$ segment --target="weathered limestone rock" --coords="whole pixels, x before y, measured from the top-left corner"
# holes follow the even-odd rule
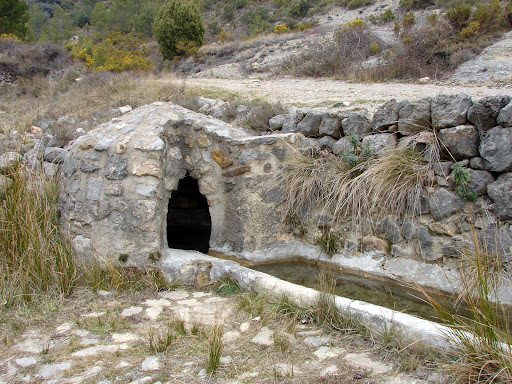
[[[67,150],[62,148],[53,147],[49,147],[45,149],[43,157],[44,160],[51,163],[63,163],[64,160],[67,154]]]
[[[362,141],[363,145],[368,145],[371,155],[384,155],[388,151],[396,147],[397,143],[397,139],[395,134],[389,133],[380,133],[382,134],[369,135],[364,137]]]
[[[427,228],[423,227],[419,227],[417,231],[417,238],[418,238],[420,254],[422,258],[429,261],[433,261],[441,257],[433,251],[434,239],[429,233]]]
[[[432,126],[437,129],[460,126],[466,124],[467,118],[467,112],[473,103],[470,96],[462,93],[457,95],[438,95],[432,99],[431,110]]]
[[[489,130],[486,135],[481,141],[479,150],[487,170],[499,172],[507,172],[512,170],[512,128],[503,128],[498,126]]]
[[[412,103],[408,102],[400,109],[399,113],[398,130],[403,134],[407,134],[407,135],[418,132],[431,127],[431,98],[425,98]]]
[[[13,167],[23,160],[23,156],[16,152],[6,152],[0,156],[0,172],[7,172],[11,171]]]
[[[475,193],[480,196],[486,194],[487,189],[487,185],[492,183],[495,181],[495,177],[489,172],[484,170],[477,170],[469,169],[470,179],[468,184],[468,188]]]
[[[493,223],[486,226],[483,230],[479,231],[478,236],[478,240],[485,248],[489,253],[494,254],[498,251],[504,259],[503,261],[510,261],[512,253],[512,237],[508,231],[504,228],[497,225],[498,224]]]
[[[301,133],[305,136],[311,136],[315,137],[319,135],[319,130],[322,119],[325,113],[313,111],[309,111],[306,115],[297,125],[297,131]]]
[[[459,211],[467,203],[457,196],[447,190],[443,188],[438,189],[440,190],[435,191],[432,195],[429,200],[429,205],[430,211],[435,220],[440,220]]]
[[[405,102],[401,101],[397,101],[396,99],[392,99],[384,104],[378,108],[373,117],[372,124],[374,130],[384,130],[393,125],[398,124],[400,110],[405,106]]]
[[[484,97],[470,107],[467,116],[469,121],[476,126],[480,133],[484,133],[497,125],[497,118],[502,108],[504,108],[510,101],[510,96],[491,96],[489,97]]]
[[[365,136],[372,132],[372,123],[369,115],[365,110],[360,112],[352,112],[345,114],[341,122],[342,127],[344,135],[347,136],[351,134],[355,136],[360,139]]]
[[[452,128],[441,129],[439,132],[439,138],[446,148],[456,160],[460,160],[477,156],[479,155],[478,146],[479,148],[479,135],[477,130],[474,126],[466,125],[462,125]]]
[[[473,157],[475,158],[471,158],[469,164],[470,168],[477,170],[484,170],[485,168],[485,164],[484,160],[480,157]]]
[[[393,243],[399,242],[404,239],[401,237],[401,232],[399,227],[391,216],[386,216],[383,221],[379,223],[377,227],[377,231],[381,233],[385,239]]]
[[[9,188],[12,183],[12,181],[9,177],[2,175],[0,175],[0,197],[4,195],[5,191]]]
[[[277,130],[282,129],[283,133],[293,132],[296,127],[295,114],[284,114],[280,115],[273,116],[269,121],[269,126],[271,130]]]
[[[332,114],[322,116],[321,125],[320,123],[319,132],[320,136],[325,136],[327,135],[337,139],[341,138],[342,134],[341,127],[341,123],[337,115]]]
[[[497,119],[497,124],[504,127],[512,127],[512,101],[510,101],[500,112]]]
[[[334,144],[332,149],[334,154],[339,156],[343,153],[350,152],[354,149],[351,141],[349,137],[345,136],[340,139]]]
[[[501,219],[506,220],[512,219],[512,173],[504,173],[498,177],[496,181],[492,183],[487,186],[487,193],[494,203],[493,205],[495,212]]]
[[[337,142],[337,140],[330,136],[324,136],[318,140],[318,144],[321,149],[326,149],[332,152],[334,147]]]

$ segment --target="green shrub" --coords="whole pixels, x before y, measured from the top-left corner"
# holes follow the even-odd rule
[[[289,6],[288,11],[288,16],[295,19],[301,18],[307,15],[307,13],[310,7],[309,2],[308,0],[296,0]]]
[[[374,3],[376,1],[372,0],[350,0],[346,5],[348,9],[354,9],[369,5]]]
[[[190,52],[190,48],[199,48],[203,42],[204,28],[200,12],[196,2],[189,0],[184,1],[170,0],[161,7],[154,23],[153,30],[155,38],[157,39],[161,54],[166,59],[172,59],[177,56]]]
[[[255,35],[271,30],[270,17],[270,13],[267,7],[261,6],[251,6],[244,14],[241,18],[241,21],[248,27],[250,35]]]
[[[408,12],[403,15],[402,24],[403,28],[405,29],[409,29],[416,24],[414,12]]]
[[[424,9],[434,4],[434,0],[400,0],[399,6],[401,9],[409,11],[410,10]]]
[[[503,27],[503,11],[500,4],[500,0],[491,0],[488,4],[478,3],[473,13],[471,20],[473,22],[478,22],[480,26],[480,30],[486,33],[493,32],[498,30]]]
[[[504,13],[505,20],[507,21],[510,27],[512,27],[512,1],[505,6]]]
[[[471,15],[471,6],[463,2],[462,2],[447,10],[445,16],[450,23],[456,30],[460,30],[463,28],[468,26]]]

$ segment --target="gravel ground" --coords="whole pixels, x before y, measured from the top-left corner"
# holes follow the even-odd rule
[[[264,80],[256,79],[225,79],[203,78],[190,78],[183,80],[171,80],[178,84],[193,88],[199,88],[209,90],[211,94],[220,96],[224,93],[234,94],[244,99],[262,99],[272,102],[280,102],[289,107],[314,107],[335,110],[362,108],[372,113],[383,103],[393,98],[405,100],[414,100],[426,97],[431,97],[441,94],[451,94],[466,93],[476,100],[486,96],[512,94],[512,85],[494,86],[464,86],[449,84],[386,83],[371,83],[367,84],[346,82],[334,80],[285,78]],[[343,102],[345,106],[338,106]]]

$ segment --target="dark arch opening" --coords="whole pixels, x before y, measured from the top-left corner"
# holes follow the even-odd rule
[[[169,248],[174,248],[188,250],[196,250],[204,253],[208,252],[211,232],[211,219],[207,199],[200,193],[197,181],[187,174],[184,178],[179,181],[177,189],[172,192],[168,207],[167,220],[167,238]]]

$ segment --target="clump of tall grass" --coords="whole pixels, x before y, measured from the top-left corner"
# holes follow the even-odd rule
[[[58,198],[58,184],[56,178],[48,178],[42,169],[28,170],[21,165],[8,174],[12,181],[0,202],[0,290],[1,306],[12,306],[27,302],[45,294],[69,295],[73,289],[77,276],[77,267],[71,251],[71,243],[62,236],[59,226],[57,202]]]
[[[303,211],[316,207],[331,214],[335,222],[350,218],[354,224],[360,224],[363,220],[377,222],[378,217],[386,212],[401,216],[408,214],[413,216],[419,213],[421,208],[421,197],[424,189],[433,179],[432,159],[425,161],[425,152],[419,152],[412,148],[398,147],[379,156],[375,155],[366,160],[354,164],[347,160],[346,156],[337,157],[325,151],[317,151],[296,152],[294,157],[280,175],[280,184],[285,191],[284,217],[296,215],[300,216]],[[427,147],[428,154],[439,153],[432,146]]]
[[[478,241],[478,237],[474,233],[472,245],[461,252],[461,260],[460,275],[461,287],[458,293],[458,305],[466,309],[463,313],[456,313],[451,305],[442,301],[422,290],[422,292],[436,311],[441,321],[451,328],[451,332],[446,335],[452,342],[456,349],[458,358],[448,366],[457,382],[474,383],[495,383],[512,382],[512,337],[508,315],[504,307],[499,301],[499,291],[503,274],[503,260],[498,247],[492,250],[483,242]]]

